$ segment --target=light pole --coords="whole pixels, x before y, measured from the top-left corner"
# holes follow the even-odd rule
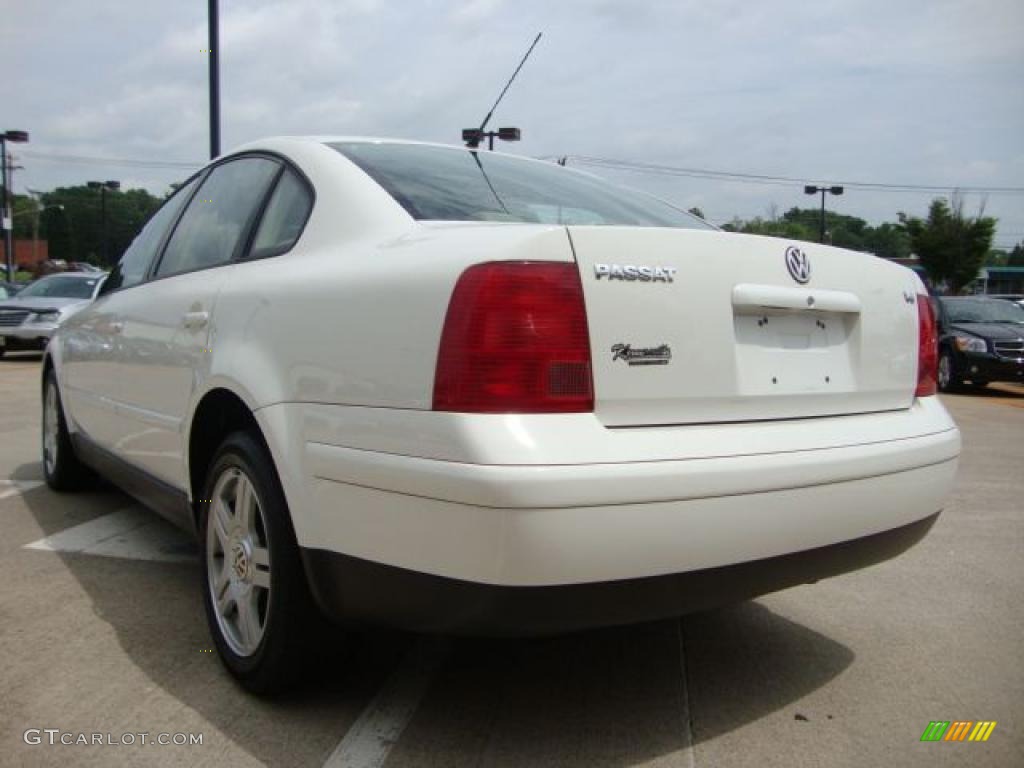
[[[107,226],[106,203],[106,194],[108,190],[114,191],[120,189],[120,182],[115,180],[108,180],[103,182],[99,181],[89,181],[87,184],[88,188],[99,189],[101,194],[101,259],[103,267],[110,267],[107,244]]]
[[[826,192],[837,196],[843,194],[844,190],[843,186],[834,185],[829,187],[823,186],[805,185],[804,192],[809,195],[818,194],[820,191],[821,197],[820,232],[819,242],[824,243],[825,237],[825,198]]]
[[[14,281],[13,226],[13,218],[11,214],[11,190],[8,183],[8,164],[6,150],[6,142],[24,143],[29,141],[29,132],[17,130],[9,130],[0,133],[0,167],[2,167],[3,209],[0,213],[0,220],[4,233],[7,281]]]
[[[209,78],[209,109],[210,131],[210,152],[211,160],[220,155],[220,88],[219,65],[219,17],[218,0],[208,0]]]

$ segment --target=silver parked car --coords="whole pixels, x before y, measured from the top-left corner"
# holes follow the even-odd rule
[[[45,277],[25,287],[16,296],[0,300],[0,357],[7,351],[43,350],[60,322],[90,303],[97,295],[106,273],[63,273]]]

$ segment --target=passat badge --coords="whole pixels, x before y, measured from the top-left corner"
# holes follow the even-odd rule
[[[787,268],[792,278],[797,282],[801,284],[805,284],[810,280],[811,274],[811,267],[809,258],[803,250],[795,246],[791,246],[786,249],[785,256],[785,260]]]
[[[598,263],[594,265],[595,276],[597,280],[601,279],[650,282],[673,282],[676,267],[664,266],[605,264]]]
[[[667,343],[656,347],[646,348],[634,348],[631,344],[617,343],[611,347],[613,363],[618,360],[624,360],[629,366],[648,365],[667,365],[672,358],[671,349]]]

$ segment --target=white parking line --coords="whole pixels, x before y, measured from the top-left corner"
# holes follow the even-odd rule
[[[139,506],[132,506],[114,512],[59,532],[28,544],[23,548],[59,552],[72,552],[100,556],[137,560],[171,562],[190,562],[196,559],[195,544],[190,538],[154,513]]]
[[[0,479],[0,500],[23,494],[36,488],[40,487],[45,484],[40,481],[26,481],[6,479]]]
[[[324,768],[380,768],[415,713],[435,673],[448,653],[448,643],[440,638],[429,638],[419,641],[350,728],[324,764]]]

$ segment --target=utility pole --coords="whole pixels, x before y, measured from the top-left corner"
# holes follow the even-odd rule
[[[209,74],[209,110],[210,132],[210,156],[211,160],[220,155],[220,89],[219,66],[219,17],[218,0],[209,0],[208,6]]]
[[[13,202],[14,174],[16,169],[24,169],[24,166],[15,165],[15,156],[11,153],[7,153],[6,158],[6,179],[9,184],[10,194],[7,198],[6,203],[7,215],[10,220],[6,233],[8,245],[6,246],[10,254],[9,263],[11,266],[8,271],[10,281],[13,281],[13,276],[17,270],[17,265],[14,252],[13,233]],[[6,182],[5,189],[8,189]]]
[[[13,256],[13,219],[9,194],[7,161],[5,137],[0,133],[0,173],[2,173],[3,198],[0,202],[0,226],[3,230],[5,253],[6,280],[10,282],[14,281]]]

